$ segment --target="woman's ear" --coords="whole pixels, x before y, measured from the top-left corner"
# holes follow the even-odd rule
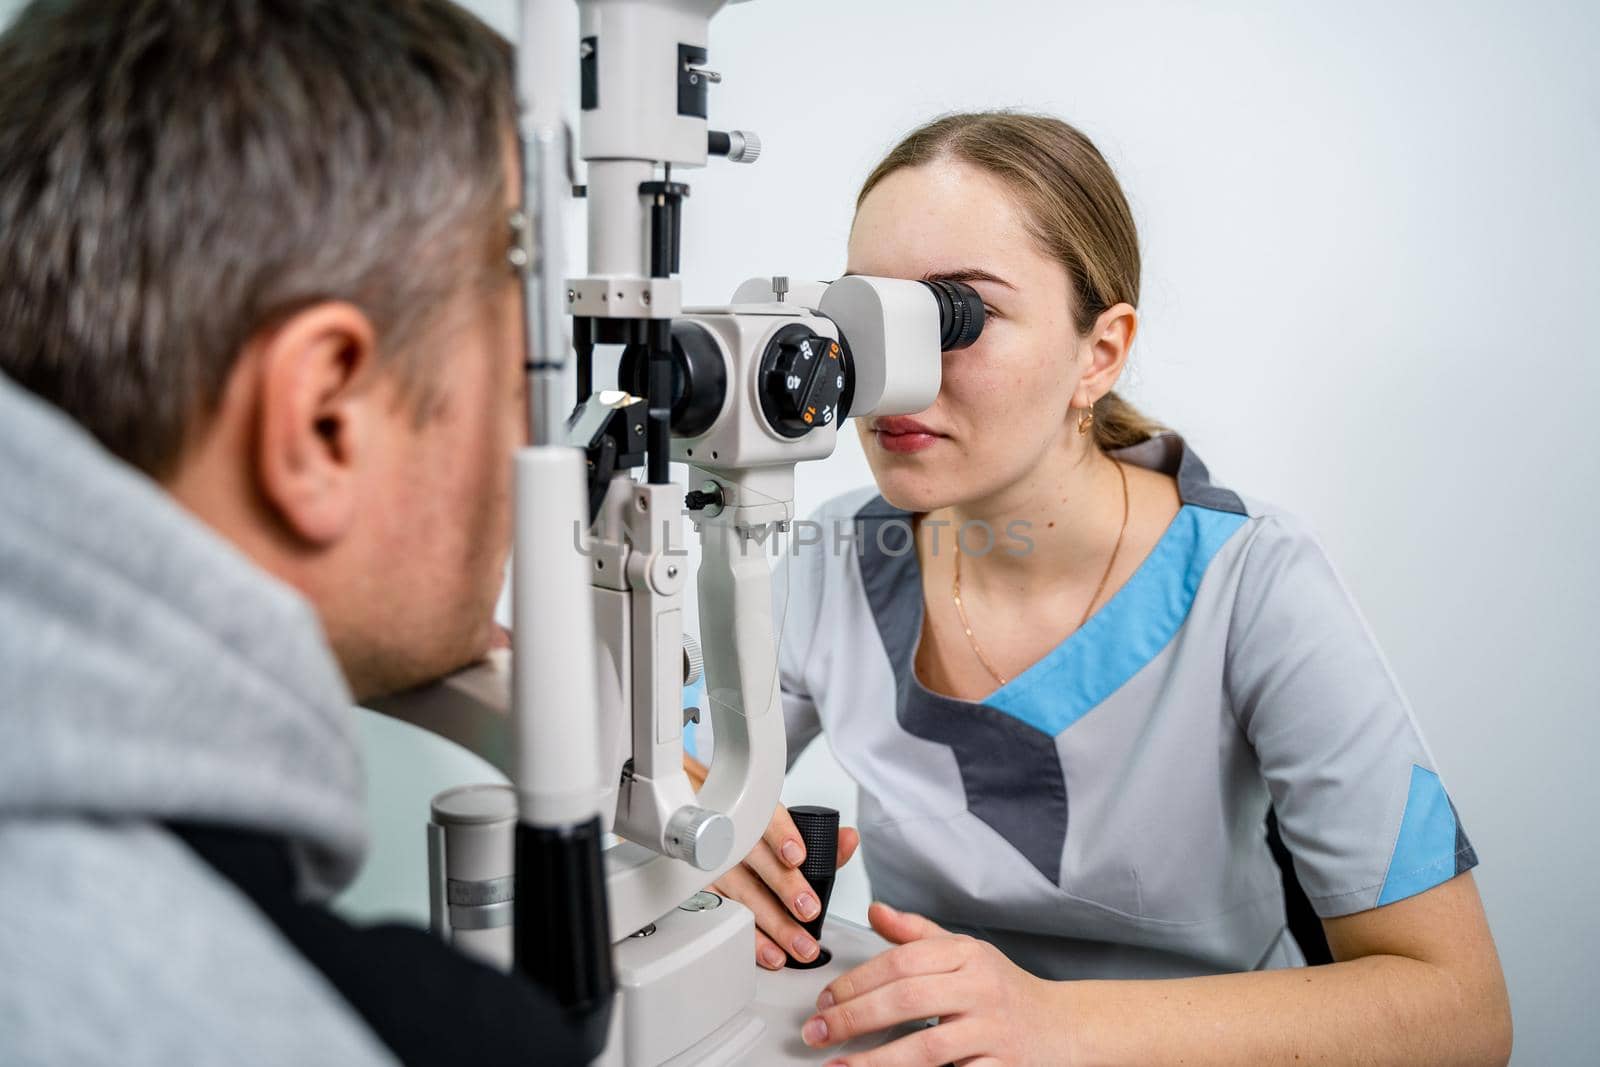
[[[1087,356],[1087,365],[1073,400],[1073,407],[1085,408],[1113,389],[1125,368],[1138,327],[1138,313],[1132,305],[1122,302],[1109,307],[1098,316],[1094,325],[1086,336],[1080,340],[1080,355]]]
[[[347,302],[323,302],[303,309],[254,338],[260,382],[253,448],[258,483],[265,500],[295,537],[320,548],[339,540],[351,528],[360,502],[359,483],[360,466],[377,446],[374,438],[383,423],[384,407],[392,402],[387,390],[375,388],[378,353],[375,330],[364,312]]]

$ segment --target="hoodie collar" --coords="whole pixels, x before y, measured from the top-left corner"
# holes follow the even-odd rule
[[[323,897],[352,880],[365,851],[363,780],[348,690],[309,603],[183,509],[155,483],[111,456],[64,414],[0,377],[0,667],[0,817],[78,817],[219,823],[283,836],[298,859],[303,892]]]

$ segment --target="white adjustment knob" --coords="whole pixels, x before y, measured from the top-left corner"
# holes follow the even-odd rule
[[[727,815],[694,805],[686,805],[675,812],[668,821],[665,837],[668,855],[689,863],[702,870],[713,870],[723,863],[731,853],[734,837],[734,825]]]
[[[683,683],[684,687],[692,686],[703,677],[703,655],[699,642],[693,635],[687,633],[683,634],[683,662],[684,678]]]
[[[755,131],[729,130],[730,147],[726,157],[730,162],[743,163],[754,163],[759,159],[762,149],[762,141]]]

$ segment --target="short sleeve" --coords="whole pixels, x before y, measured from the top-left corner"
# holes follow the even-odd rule
[[[1352,598],[1315,537],[1293,518],[1270,516],[1259,520],[1245,555],[1228,638],[1227,689],[1238,721],[1256,754],[1298,876],[1315,910],[1322,918],[1349,914],[1414,896],[1475,866],[1478,861],[1406,700]]]

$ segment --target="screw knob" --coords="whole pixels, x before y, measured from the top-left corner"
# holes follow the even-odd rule
[[[703,677],[703,653],[699,642],[693,635],[686,633],[683,635],[684,657],[684,686],[692,686]]]
[[[713,870],[726,860],[731,851],[734,837],[734,825],[727,815],[694,805],[685,805],[674,813],[668,821],[666,839],[669,855],[689,863],[702,870]]]

